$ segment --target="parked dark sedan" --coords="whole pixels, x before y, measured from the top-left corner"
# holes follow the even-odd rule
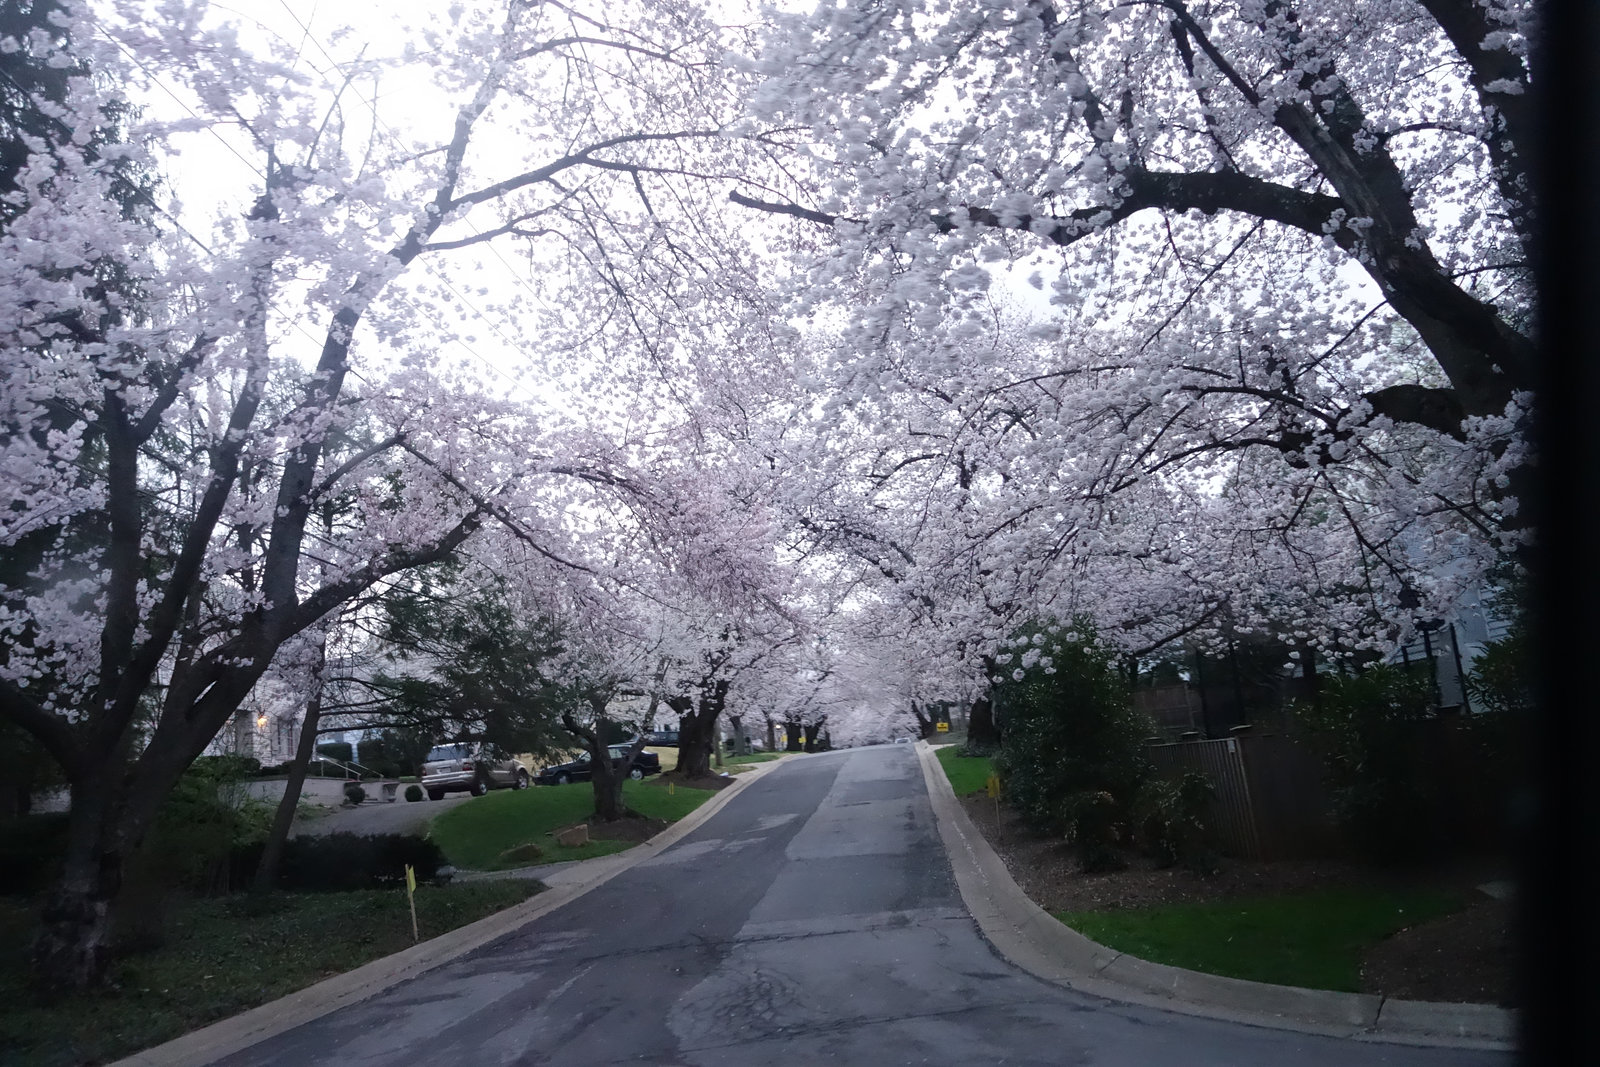
[[[533,779],[537,784],[554,785],[591,781],[592,776],[591,755],[586,751],[573,761],[543,768]],[[630,777],[637,780],[662,771],[658,754],[642,749],[636,756],[629,773]],[[611,746],[609,751],[613,760],[626,757],[628,746]]]

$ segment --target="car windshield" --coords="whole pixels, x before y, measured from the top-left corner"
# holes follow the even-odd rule
[[[464,758],[466,754],[467,745],[459,744],[437,746],[430,750],[426,758],[427,762]]]

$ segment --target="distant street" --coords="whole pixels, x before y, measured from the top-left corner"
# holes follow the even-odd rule
[[[679,843],[515,933],[417,978],[221,1061],[230,1065],[563,1064],[759,1065],[816,1064],[1091,1064],[1097,1067],[1322,1067],[1474,1067],[1511,1064],[1511,1054],[1389,1045],[1296,1034],[1111,1003],[1039,982],[995,955],[964,908],[938,837],[914,747],[888,746],[789,759]]]

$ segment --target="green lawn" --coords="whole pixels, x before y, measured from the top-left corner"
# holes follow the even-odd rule
[[[413,940],[406,894],[399,889],[342,893],[287,893],[274,896],[282,909],[252,916],[243,908],[244,897],[195,899],[174,894],[164,898],[166,940],[159,948],[123,958],[114,965],[115,992],[69,998],[49,1008],[34,1003],[24,960],[36,926],[37,904],[13,897],[0,899],[0,1059],[0,1063],[50,1067],[109,1062],[411,946]],[[415,897],[421,938],[434,937],[520,902],[542,887],[521,879],[436,887],[420,886]]]
[[[961,756],[959,746],[942,746],[937,749],[935,753],[957,797],[984,790],[988,777],[994,772],[991,759],[984,757]]]
[[[1359,992],[1359,961],[1366,950],[1400,929],[1459,910],[1464,902],[1446,893],[1419,891],[1324,890],[1298,894],[1146,908],[1055,914],[1058,919],[1096,942],[1145,960],[1220,975],[1269,983],[1348,992]]]
[[[584,859],[616,852],[629,847],[629,842],[596,840],[575,848],[557,846],[550,832],[584,821],[593,813],[593,789],[590,783],[576,783],[564,786],[540,786],[520,791],[497,791],[449,810],[432,821],[428,834],[456,867],[475,870],[500,870],[566,860]],[[657,779],[624,783],[624,798],[629,807],[647,817],[675,822],[709,799],[715,791],[681,788],[669,789],[664,781]],[[537,846],[541,855],[528,855],[527,845]]]
[[[777,760],[782,758],[785,753],[775,752],[757,752],[739,756],[729,756],[724,758],[724,764],[728,767],[743,767]]]

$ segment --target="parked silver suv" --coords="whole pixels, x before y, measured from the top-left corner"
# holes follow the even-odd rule
[[[421,784],[431,799],[440,800],[449,792],[469,791],[474,795],[484,795],[490,788],[507,787],[518,789],[527,788],[531,781],[528,769],[516,759],[496,759],[486,746],[462,743],[438,745],[429,752],[422,769]]]

